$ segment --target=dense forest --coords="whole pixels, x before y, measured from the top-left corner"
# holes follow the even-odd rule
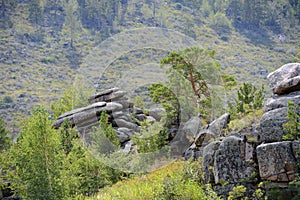
[[[156,166],[170,157],[152,161],[152,156],[159,158],[158,154],[146,154],[158,150],[170,142],[170,134],[166,135],[171,128],[178,128],[194,116],[202,116],[201,123],[207,125],[226,111],[230,113],[233,121],[226,131],[236,133],[241,130],[245,130],[245,124],[255,126],[262,114],[262,99],[271,92],[265,76],[287,62],[299,62],[300,0],[292,0],[123,0],[1,0],[0,5],[0,64],[1,70],[0,107],[0,198],[10,195],[26,199],[172,199],[221,199],[209,184],[205,184],[201,159],[194,162],[180,159],[161,169]],[[102,114],[99,123],[100,128],[94,130],[97,135],[108,137],[118,148],[100,155],[101,160],[92,153],[96,147],[89,149],[79,137],[79,131],[67,122],[57,129],[53,129],[53,124],[63,113],[89,105],[88,98],[95,93],[116,86],[127,92],[130,100],[147,114],[150,102],[162,105],[166,112],[166,128],[160,123],[138,123],[142,128],[139,136],[132,140],[137,149],[131,156],[125,156],[119,151],[125,146],[117,140],[108,115]],[[129,163],[137,163],[138,168],[147,164],[150,160],[156,171],[151,173],[144,172],[135,174],[129,171],[119,169]],[[229,199],[243,199],[243,188],[237,186],[225,195]],[[262,199],[266,192],[257,184],[256,191],[251,191],[254,199]],[[171,92],[155,82],[165,81],[168,87],[179,93],[176,100]],[[215,84],[217,90],[210,93],[206,83]],[[148,140],[138,139],[151,134],[156,135]],[[207,74],[198,72],[206,66]],[[148,156],[138,158],[140,153]],[[221,93],[218,87],[221,79]],[[177,115],[181,112],[180,122]],[[172,68],[165,70],[169,64]]]
[[[236,29],[260,30],[270,30],[277,34],[281,34],[290,36],[296,26],[299,25],[300,11],[299,1],[274,1],[262,0],[247,2],[249,1],[236,1],[232,0],[224,1],[207,0],[189,1],[111,1],[37,1],[21,1],[12,0],[1,2],[1,28],[12,28],[14,25],[15,13],[21,6],[26,14],[25,19],[29,21],[35,29],[37,36],[43,37],[43,32],[40,28],[50,27],[57,32],[63,29],[67,31],[71,41],[79,33],[81,28],[100,32],[103,38],[118,32],[133,23],[139,23],[148,25],[165,27],[169,25],[169,17],[159,9],[164,6],[170,5],[179,11],[190,12],[197,21],[201,24],[201,18],[209,18],[212,26],[218,29],[228,29],[231,23]],[[180,27],[186,29],[188,27]],[[187,32],[190,30],[183,30]]]

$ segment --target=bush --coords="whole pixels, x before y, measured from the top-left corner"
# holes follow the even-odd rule
[[[163,127],[163,123],[159,122],[154,122],[153,124],[149,124],[142,127],[142,129],[140,133],[136,133],[132,139],[133,143],[137,145],[139,154],[140,153],[147,153],[156,151],[167,145],[168,134],[166,130],[167,129]]]
[[[292,102],[288,102],[288,104],[287,119],[289,120],[287,123],[283,124],[283,129],[288,133],[285,135],[283,135],[283,140],[299,140],[300,136],[300,117],[297,113],[297,109],[298,111],[300,109],[300,105],[294,105],[296,104]]]
[[[177,199],[199,199],[204,200],[219,199],[209,185],[204,185],[193,179],[187,177],[198,177],[198,175],[195,176],[186,171],[186,170],[190,171],[198,168],[201,161],[195,163],[191,169],[189,165],[193,161],[186,162],[179,160],[149,174],[142,176],[136,177],[119,182],[111,187],[103,188],[94,199],[108,200],[109,199]],[[191,174],[188,176],[183,176],[183,174]]]
[[[245,186],[241,185],[237,186],[235,186],[229,194],[228,200],[247,200],[250,198],[246,197],[245,196],[245,192],[246,194],[247,188]]]
[[[107,155],[119,149],[120,143],[119,139],[116,136],[116,132],[112,127],[112,125],[108,123],[109,117],[109,116],[106,112],[102,112],[100,118],[99,123],[99,127],[94,127],[93,131],[90,133],[91,141],[92,142],[87,141],[87,143],[90,143],[89,148],[90,150],[96,154],[107,154]]]

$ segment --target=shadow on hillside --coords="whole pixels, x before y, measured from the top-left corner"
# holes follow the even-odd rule
[[[253,43],[255,45],[261,45],[265,46],[270,47],[274,44],[274,41],[272,41],[266,29],[260,28],[255,26],[245,25],[240,25],[242,24],[235,26],[236,30],[241,34],[248,38],[252,44]]]

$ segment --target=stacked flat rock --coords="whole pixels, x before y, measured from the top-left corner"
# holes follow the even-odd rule
[[[300,63],[290,63],[283,66],[268,75],[268,79],[273,92],[272,96],[264,101],[264,113],[260,120],[260,125],[255,127],[255,129],[244,129],[243,132],[231,133],[225,138],[221,131],[228,124],[230,119],[228,113],[222,116],[214,122],[213,122],[205,129],[200,129],[197,134],[191,135],[190,140],[188,137],[184,138],[187,143],[193,141],[190,147],[186,150],[185,155],[186,159],[191,158],[203,157],[203,169],[205,181],[212,184],[215,190],[219,194],[228,194],[232,187],[242,183],[246,183],[250,186],[246,189],[257,186],[257,180],[268,181],[275,185],[280,185],[280,187],[287,187],[290,181],[294,181],[299,171],[300,153],[299,154],[300,145],[300,141],[283,141],[283,136],[287,133],[282,126],[288,121],[287,116],[288,102],[292,102],[296,105],[300,105]],[[247,136],[250,135],[258,138],[250,140]],[[300,115],[300,109],[298,109],[296,114]],[[224,181],[228,186],[223,186]]]
[[[299,141],[282,141],[283,136],[288,133],[283,129],[283,125],[288,121],[287,116],[288,106],[288,102],[292,102],[296,105],[300,105],[300,63],[289,63],[281,67],[267,76],[274,95],[265,101],[264,112],[260,122],[260,142],[265,142],[256,148],[259,169],[259,173],[262,179],[270,181],[281,182],[288,182],[294,180],[298,168],[296,164],[300,162],[299,153]],[[300,110],[298,109],[296,114],[300,115]]]
[[[90,131],[92,126],[99,126],[99,120],[102,112],[104,111],[109,114],[109,121],[113,127],[116,131],[116,135],[119,139],[122,144],[129,141],[131,136],[136,132],[140,131],[139,122],[148,119],[148,118],[152,120],[151,116],[146,116],[141,109],[134,107],[134,104],[125,97],[126,93],[118,88],[113,88],[100,92],[90,97],[89,100],[90,105],[85,107],[79,108],[65,113],[60,116],[54,124],[54,128],[58,128],[68,119],[72,126],[77,128],[81,135],[84,135]]]
[[[287,110],[288,102],[293,102],[296,104],[300,104],[300,63],[291,63],[284,65],[275,71],[269,74],[267,77],[270,83],[270,87],[271,87],[274,94],[271,98],[266,99],[264,107],[264,114],[261,120],[261,134],[260,140],[263,142],[273,142],[282,141],[282,136],[287,133],[283,130],[282,125],[287,122]]]

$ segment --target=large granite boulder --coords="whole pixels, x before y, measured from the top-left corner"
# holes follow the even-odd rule
[[[300,91],[298,91],[282,96],[277,96],[269,98],[265,100],[264,109],[265,112],[262,117],[260,121],[260,132],[259,137],[260,137],[259,141],[262,142],[273,142],[282,141],[282,138],[285,133],[286,135],[286,130],[285,132],[282,125],[289,121],[288,120],[287,118],[288,102],[293,102],[296,104],[300,104]],[[300,110],[298,114],[300,115]]]
[[[264,113],[260,121],[260,132],[261,132],[258,137],[259,141],[262,142],[271,142],[282,141],[282,136],[286,133],[283,129],[282,125],[289,121],[286,117],[287,115],[287,107],[283,107]]]
[[[196,117],[193,117],[185,123],[184,127],[180,130],[178,132],[175,137],[172,141],[171,144],[172,154],[175,156],[183,156],[185,151],[187,150],[194,141],[198,133],[200,128],[202,125],[201,121],[199,117],[195,116]]]
[[[54,124],[53,126],[54,128],[58,128],[67,120],[69,120],[72,126],[76,126],[78,123],[86,121],[92,121],[92,124],[95,120],[96,122],[98,119],[97,115],[103,111],[104,109],[105,111],[106,103],[107,102],[98,102],[91,105],[70,111],[65,113],[58,117],[58,118]]]
[[[223,129],[227,127],[227,126],[230,121],[230,114],[228,113],[226,113],[224,114],[215,120],[211,122],[208,126],[200,131],[197,135],[194,142],[195,143],[197,147],[203,147],[207,145],[211,140],[222,135]]]
[[[299,148],[299,142],[283,141],[285,142],[279,142],[263,144],[259,145],[256,150],[260,177],[265,180],[271,181],[282,182],[289,182],[295,180],[295,176],[297,171],[297,161],[299,162]]]
[[[89,98],[90,105],[80,108],[72,110],[61,115],[53,125],[54,128],[59,128],[66,120],[70,121],[71,126],[74,127],[76,126],[81,138],[85,139],[87,142],[91,142],[89,135],[95,126],[98,127],[99,125],[99,120],[101,116],[101,113],[105,112],[109,115],[109,119],[108,123],[111,123],[113,128],[116,130],[116,136],[120,141],[123,146],[130,141],[131,137],[135,132],[139,132],[141,128],[140,128],[138,120],[142,121],[146,120],[148,116],[144,114],[142,109],[136,108],[131,101],[129,101],[127,97],[124,96],[125,92],[120,90],[119,88],[112,88],[96,94]],[[136,115],[138,119],[134,118]]]
[[[119,127],[121,128],[117,128],[116,133],[117,138],[119,138],[120,142],[123,143],[130,140],[131,137],[134,133],[135,132],[131,129],[124,127]]]
[[[224,114],[215,120],[210,123],[208,127],[209,131],[213,133],[216,136],[220,136],[224,128],[226,128],[230,121],[230,114],[228,113],[226,113]]]
[[[254,148],[252,144],[247,143],[244,138],[240,138],[235,136],[228,136],[223,141],[213,142],[206,146],[203,150],[203,156],[204,160],[203,165],[205,178],[207,182],[212,182],[215,184],[234,183],[249,182],[253,181],[256,177],[256,171],[255,164],[253,161],[254,152]]]
[[[193,117],[185,123],[185,124],[182,130],[181,134],[180,134],[177,136],[184,137],[191,143],[194,141],[196,136],[199,131],[200,128],[202,124],[200,118],[196,116],[194,117]]]
[[[284,94],[288,94],[292,92],[296,91],[300,89],[300,63],[290,63],[284,65],[275,71],[269,74],[267,77],[269,81],[274,94],[282,95]]]

